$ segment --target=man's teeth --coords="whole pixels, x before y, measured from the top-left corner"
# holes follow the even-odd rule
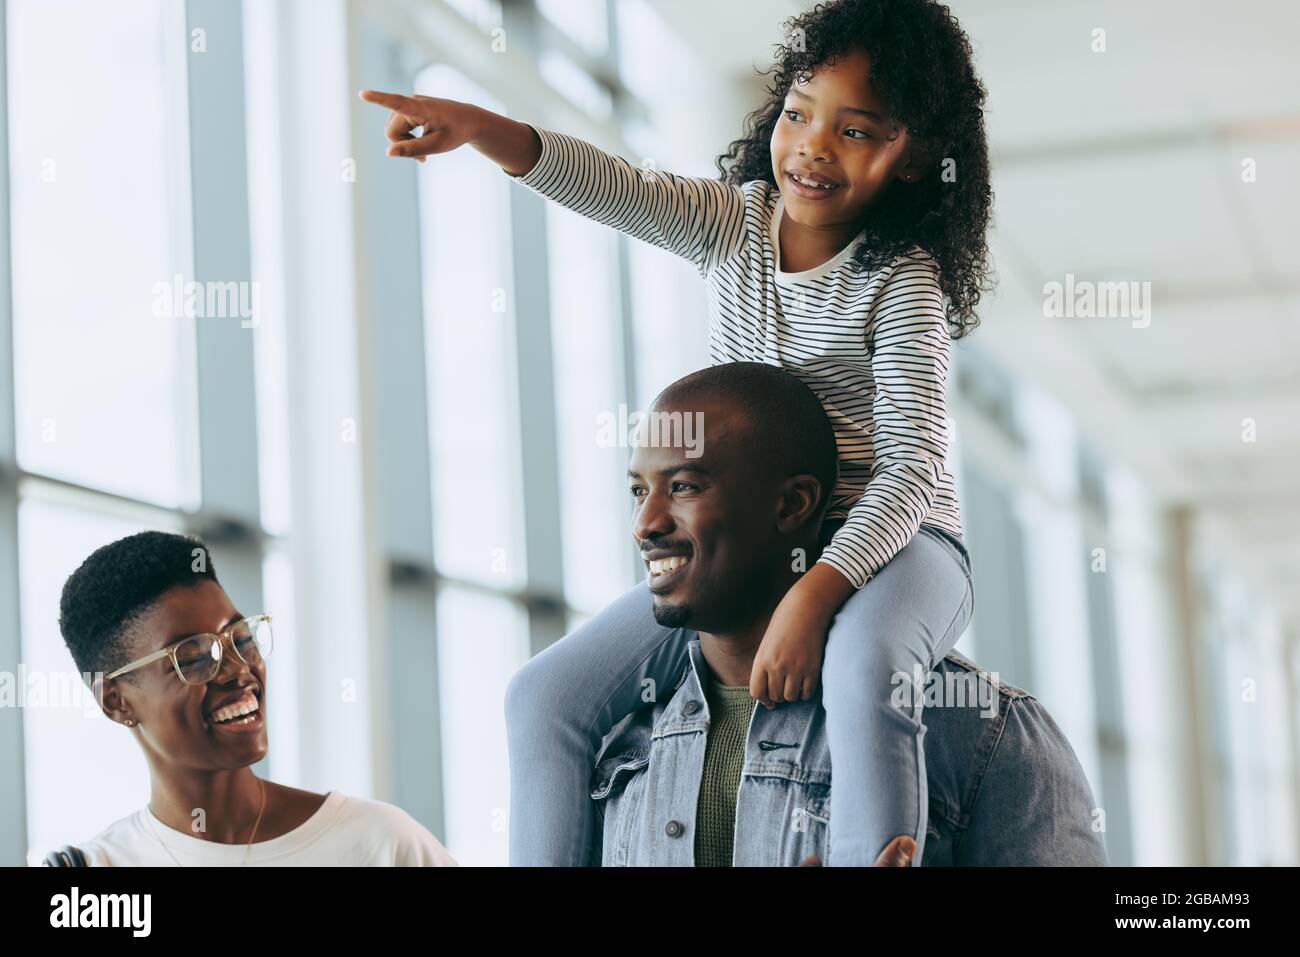
[[[790,174],[793,179],[797,182],[808,187],[817,188],[825,190],[830,190],[836,188],[835,186],[823,184],[804,179],[795,174]]]
[[[685,556],[673,556],[668,558],[649,561],[649,567],[651,575],[659,575],[676,570],[689,562],[689,557]]]
[[[222,723],[231,719],[249,715],[259,710],[259,704],[256,698],[251,695],[233,704],[226,706],[218,710],[211,715],[212,722]]]

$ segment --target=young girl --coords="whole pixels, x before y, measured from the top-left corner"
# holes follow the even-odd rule
[[[389,154],[420,159],[469,143],[525,186],[575,211],[691,260],[707,282],[712,362],[757,361],[783,366],[815,390],[835,428],[840,456],[839,478],[823,528],[824,553],[779,603],[755,658],[750,693],[767,707],[812,696],[820,674],[835,781],[829,864],[870,865],[894,836],[914,837],[913,865],[922,861],[928,811],[920,696],[905,692],[956,644],[973,611],[972,581],[947,453],[946,379],[950,344],[978,324],[973,310],[986,283],[986,232],[991,194],[982,113],[984,89],[972,70],[970,43],[947,9],[932,0],[837,0],[790,21],[767,104],[748,117],[746,134],[718,162],[721,181],[640,168],[580,140],[451,100],[364,92],[362,99],[391,108]],[[602,739],[621,718],[644,706],[643,688],[673,688],[685,665],[686,633],[656,625],[647,583],[642,581],[581,628],[536,656],[512,681],[507,697],[512,789],[511,862],[518,865],[566,865],[587,861],[596,830],[587,785]]]

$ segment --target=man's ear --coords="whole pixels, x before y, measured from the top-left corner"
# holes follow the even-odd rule
[[[121,693],[120,679],[109,679],[100,674],[92,681],[92,691],[104,714],[112,721],[131,727],[138,723],[129,704]]]
[[[777,517],[777,527],[783,534],[793,531],[804,525],[816,512],[822,501],[822,491],[821,484],[817,478],[811,475],[803,474],[790,477],[783,482],[780,506]]]

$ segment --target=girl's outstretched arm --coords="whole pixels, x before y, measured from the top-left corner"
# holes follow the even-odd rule
[[[742,248],[745,198],[740,188],[712,178],[682,176],[631,163],[578,138],[513,120],[474,105],[449,100],[363,91],[362,99],[394,110],[386,132],[392,142],[388,155],[421,158],[469,144],[524,186],[584,216],[678,255],[694,263],[703,276]]]

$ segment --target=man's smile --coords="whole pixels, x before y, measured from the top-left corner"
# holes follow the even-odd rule
[[[670,590],[684,578],[691,561],[691,555],[666,549],[655,549],[643,555],[649,572],[649,588],[652,593],[663,594]]]

